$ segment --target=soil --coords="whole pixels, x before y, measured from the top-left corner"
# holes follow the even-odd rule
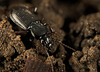
[[[14,0],[0,0],[0,72],[100,72],[100,11],[100,1],[98,0],[50,0]],[[11,21],[9,17],[9,11],[12,7],[17,6],[26,6],[32,11],[34,11],[35,7],[37,7],[37,15],[42,22],[47,24],[48,31],[49,31],[51,36],[53,39],[53,48],[52,48],[48,51],[50,56],[47,55],[45,48],[38,39],[33,37],[29,31],[25,31],[23,30]],[[65,44],[75,49],[75,51],[71,50],[63,45]],[[50,28],[52,28],[53,32],[50,31]]]

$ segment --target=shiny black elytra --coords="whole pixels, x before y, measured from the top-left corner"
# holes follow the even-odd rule
[[[41,23],[41,22],[37,16],[33,11],[33,13],[27,8],[22,6],[20,7],[15,7],[11,9],[9,14],[10,18],[14,23],[20,27],[25,30],[30,30],[31,33],[33,37],[38,37],[43,45],[48,48],[50,48],[52,45],[52,39],[49,33],[48,32],[47,26],[45,24]]]

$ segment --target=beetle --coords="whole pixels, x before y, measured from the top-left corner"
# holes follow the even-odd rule
[[[10,18],[13,22],[24,30],[29,30],[31,32],[32,36],[38,38],[41,42],[45,48],[45,50],[48,56],[49,56],[48,50],[51,48],[53,48],[52,44],[53,46],[53,38],[52,38],[46,25],[45,26],[45,22],[44,25],[35,13],[31,11],[27,8],[23,6],[18,6],[20,7],[15,7],[10,10],[9,15]],[[73,49],[71,50],[76,51],[74,49],[64,44],[59,41],[55,41],[58,42],[68,48]],[[52,72],[53,70],[53,65],[51,60]],[[36,12],[36,9],[35,10]]]
[[[38,38],[41,42],[43,45],[44,47],[45,45],[45,50],[48,56],[49,56],[48,51],[53,48],[54,48],[53,45],[53,41],[55,41],[70,49],[74,51],[76,51],[76,50],[67,45],[66,45],[59,41],[53,39],[50,34],[48,28],[47,30],[47,25],[46,24],[41,22],[41,21],[36,14],[36,12],[37,8],[34,9],[34,12],[33,12],[30,10],[28,10],[30,9],[24,6],[16,6],[12,8],[9,12],[9,16],[12,21],[17,25],[24,30],[29,30],[31,32],[32,36]],[[52,28],[50,28],[51,30],[50,31],[52,32]]]
[[[29,30],[31,33],[33,37],[38,37],[42,44],[48,48],[50,48],[52,45],[52,37],[51,37],[45,24],[42,23],[39,19],[36,14],[31,12],[28,8],[20,6],[21,7],[16,7],[11,10],[9,14],[10,19],[17,25],[23,29],[24,30]]]
[[[36,14],[31,12],[29,9],[23,6],[18,6],[20,7],[15,7],[10,10],[9,15],[10,18],[13,22],[24,30],[29,30],[31,33],[33,37],[39,38],[39,39],[43,45],[47,54],[49,58],[49,54],[48,51],[50,48],[51,46],[52,48],[53,41],[51,40],[53,40],[49,33],[49,32],[46,25],[44,24],[46,23],[43,24]],[[53,68],[53,64],[51,60],[50,60],[52,68],[52,72],[54,72]],[[36,13],[36,8],[35,11]]]

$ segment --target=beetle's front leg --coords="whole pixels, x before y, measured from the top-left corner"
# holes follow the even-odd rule
[[[35,7],[34,12],[35,13],[37,13],[37,9],[39,8]]]

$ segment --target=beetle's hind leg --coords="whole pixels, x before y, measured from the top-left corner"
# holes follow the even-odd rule
[[[15,34],[26,34],[28,32],[24,31],[14,31]]]

